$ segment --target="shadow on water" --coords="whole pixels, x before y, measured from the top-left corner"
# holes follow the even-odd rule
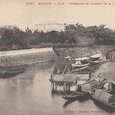
[[[63,106],[65,109],[65,107],[73,102],[78,101],[76,100],[68,100],[67,102],[66,100]]]
[[[33,71],[44,70],[48,70],[46,69],[50,68],[55,65],[55,61],[53,59],[52,61],[46,62],[41,62],[33,64],[27,67],[26,71]]]
[[[61,90],[59,91],[55,91],[51,92],[52,96],[53,97],[57,95],[63,95],[64,93],[65,92]]]
[[[6,73],[0,74],[0,79],[7,79],[8,78],[18,76],[16,75],[20,74],[24,72],[20,72],[16,73]]]
[[[90,99],[90,95],[88,94],[86,95],[78,100],[78,101],[82,103],[85,102],[85,101]]]
[[[81,103],[83,103],[88,100],[91,99],[87,96],[77,99],[74,99],[68,100],[64,103],[63,107],[65,107],[74,102],[77,101]]]

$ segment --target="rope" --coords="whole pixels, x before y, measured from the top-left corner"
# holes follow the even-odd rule
[[[67,63],[62,73],[62,76],[64,74],[67,68],[68,64],[69,63]]]

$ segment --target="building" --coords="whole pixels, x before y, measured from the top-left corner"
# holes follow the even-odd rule
[[[115,49],[110,52],[109,53],[109,58],[111,61],[115,61]]]

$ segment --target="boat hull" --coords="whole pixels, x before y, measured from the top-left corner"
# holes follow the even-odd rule
[[[109,109],[115,109],[115,103],[114,105],[107,103],[103,102],[97,98],[93,95],[91,95],[92,98],[95,103],[103,107],[105,107]]]
[[[83,66],[85,67],[77,68],[72,68],[72,72],[80,72],[83,71],[81,72],[85,71],[89,71],[90,66]]]
[[[98,65],[103,64],[109,61],[110,60],[104,60],[100,61],[91,61],[90,64],[93,65]]]
[[[75,93],[63,95],[62,98],[69,101],[71,100],[75,100],[84,98],[84,97],[88,96],[88,93],[78,92],[73,92]]]
[[[75,68],[80,68],[85,67],[90,65],[88,64],[83,64],[79,65],[75,64],[72,64],[72,67]]]

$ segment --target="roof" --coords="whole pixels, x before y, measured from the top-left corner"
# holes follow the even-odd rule
[[[75,58],[76,61],[86,60],[90,59],[87,57],[84,57],[80,58]]]
[[[53,74],[52,79],[55,81],[68,82],[76,82],[76,80],[79,80],[84,81],[82,80],[89,77],[89,74],[76,74],[72,73],[74,74],[70,73],[71,74],[67,73],[69,74]]]
[[[112,84],[115,85],[115,81],[111,81]]]
[[[102,56],[102,54],[95,54],[90,57],[92,58],[98,58]]]
[[[71,57],[70,56],[66,56],[65,59],[71,59]]]
[[[113,83],[111,84],[115,84],[115,80],[111,79],[109,81],[108,79],[108,84]]]
[[[97,89],[95,92],[95,96],[100,100],[103,102],[108,103],[112,100],[115,99],[115,96],[113,95],[112,95],[106,91],[101,89]]]
[[[93,80],[89,82],[87,82],[81,85],[82,91],[85,92],[89,92],[90,90],[95,88],[99,86],[100,85],[98,81],[94,80]]]

